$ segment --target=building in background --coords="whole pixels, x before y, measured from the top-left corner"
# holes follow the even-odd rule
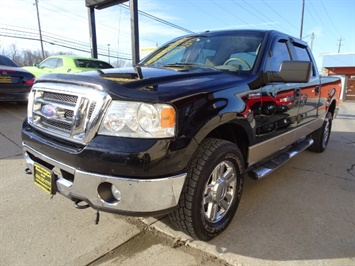
[[[342,87],[341,100],[344,101],[351,101],[349,100],[355,101],[355,53],[344,53],[340,54],[327,54],[323,55],[322,71],[322,75],[328,76],[333,75],[339,76],[342,81]]]

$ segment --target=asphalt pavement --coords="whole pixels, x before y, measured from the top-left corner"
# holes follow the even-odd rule
[[[91,209],[79,210],[74,208],[73,203],[60,195],[51,197],[33,184],[32,176],[24,174],[25,163],[22,155],[20,129],[21,123],[26,116],[26,106],[0,102],[0,265],[355,265],[355,103],[347,102],[341,104],[338,117],[334,120],[331,137],[327,150],[320,154],[305,151],[267,177],[258,181],[246,180],[242,200],[236,215],[229,227],[223,234],[208,242],[195,241],[179,231],[175,231],[166,217],[154,218],[135,218],[100,212],[100,224],[95,224],[96,212]]]

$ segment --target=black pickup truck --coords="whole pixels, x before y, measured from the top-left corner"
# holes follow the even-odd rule
[[[340,79],[320,77],[311,52],[305,42],[276,31],[250,30],[231,30],[227,31],[206,32],[180,37],[162,46],[134,67],[94,71],[80,74],[50,74],[37,78],[29,97],[28,106],[28,116],[21,127],[25,160],[36,184],[50,194],[59,193],[74,201],[76,207],[83,208],[89,206],[97,210],[136,216],[153,216],[168,213],[173,224],[194,238],[209,240],[223,231],[231,221],[236,211],[242,195],[244,175],[257,180],[267,175],[298,153],[306,149],[317,152],[325,151],[330,136],[332,121],[337,111],[337,96],[340,92]]]

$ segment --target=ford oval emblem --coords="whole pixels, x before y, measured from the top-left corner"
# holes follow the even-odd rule
[[[42,105],[41,111],[43,115],[49,118],[55,117],[56,115],[56,109],[53,105],[47,104],[43,106]]]

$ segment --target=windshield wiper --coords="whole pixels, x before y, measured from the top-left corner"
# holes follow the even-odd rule
[[[201,63],[195,62],[177,62],[175,63],[171,63],[163,65],[160,67],[173,68],[183,68],[188,69],[201,68],[205,68],[209,69],[218,70],[215,67],[206,65]]]

